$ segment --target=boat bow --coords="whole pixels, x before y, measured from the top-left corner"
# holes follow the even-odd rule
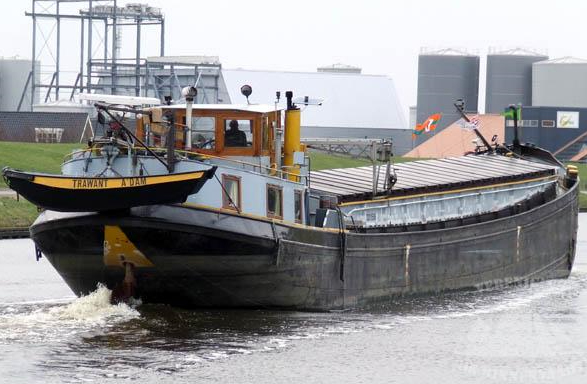
[[[188,172],[146,176],[116,177],[79,177],[23,172],[5,167],[2,172],[7,185],[28,200],[41,208],[64,212],[77,212],[108,211],[126,209],[137,206],[179,203],[185,202],[189,195],[197,193],[202,187],[215,173],[217,167],[212,167],[208,169]]]

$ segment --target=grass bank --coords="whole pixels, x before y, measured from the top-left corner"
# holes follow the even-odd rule
[[[29,227],[38,215],[37,208],[31,203],[23,199],[18,200],[8,197],[0,198],[0,228]]]
[[[310,166],[312,171],[337,168],[347,168],[365,166],[373,164],[369,160],[360,158],[355,159],[347,156],[332,154],[321,152],[310,152]],[[421,160],[423,160],[418,158],[394,157],[393,159],[394,163],[400,163]]]
[[[581,210],[587,210],[587,193],[583,193],[587,191],[587,164],[575,163],[569,163],[577,166],[579,172],[580,184],[580,189],[581,193],[579,195],[579,206]]]
[[[26,143],[8,142],[0,142],[0,168],[7,166],[17,169],[29,171],[33,171],[51,173],[59,173],[63,157],[75,149],[82,148],[86,145],[81,143],[73,144],[69,143],[65,144]],[[6,188],[5,180],[0,180],[0,188]]]
[[[78,148],[83,148],[85,144],[57,144],[8,142],[0,142],[0,169],[6,166],[13,168],[22,170],[52,173],[59,173],[61,164],[65,155]],[[31,225],[38,215],[37,209],[34,205],[22,198],[18,201],[10,197],[2,197],[0,200],[0,228],[27,227]],[[0,177],[0,188],[7,188],[4,180]]]

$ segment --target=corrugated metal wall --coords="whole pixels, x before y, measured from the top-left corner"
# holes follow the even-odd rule
[[[522,107],[522,120],[519,125],[520,140],[523,142],[530,142],[540,147],[554,152],[569,142],[587,131],[587,109],[567,107]],[[578,118],[577,125],[571,128],[565,128],[560,126],[559,120],[562,114],[571,112],[576,114]],[[512,143],[514,136],[514,130],[510,123],[506,128],[505,143]]]
[[[32,61],[23,59],[0,59],[0,111],[16,111],[32,65]],[[30,99],[30,83],[21,110],[26,111],[31,110]],[[35,103],[40,102],[38,93],[35,98]],[[38,72],[36,77],[38,82],[39,77]]]
[[[553,62],[545,61],[547,62],[534,63],[532,67],[532,106],[549,106],[572,107],[584,108],[587,107],[587,62],[571,62],[557,61]]]
[[[508,105],[513,104],[531,105],[532,101],[532,63],[548,59],[548,56],[535,55],[488,54],[487,59],[486,94],[485,113],[501,113]]]
[[[438,132],[460,118],[453,104],[457,99],[465,99],[467,111],[478,111],[479,70],[480,56],[471,55],[437,54],[420,54],[418,62],[417,122],[421,123],[433,113],[441,112],[443,116],[441,123],[437,127]],[[432,136],[423,134],[417,137],[416,145]]]

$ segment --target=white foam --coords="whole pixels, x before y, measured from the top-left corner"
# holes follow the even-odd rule
[[[139,311],[123,303],[114,305],[110,304],[111,291],[100,284],[95,291],[85,296],[79,297],[64,305],[55,304],[54,302],[48,303],[40,308],[38,304],[34,305],[32,312],[28,304],[19,305],[11,304],[9,309],[0,314],[0,340],[14,340],[29,341],[41,338],[44,339],[53,337],[58,338],[65,336],[93,330],[97,327],[110,326],[139,317]]]
[[[64,307],[55,307],[50,310],[49,314],[58,320],[71,320],[85,322],[102,322],[112,317],[117,317],[121,319],[130,319],[140,316],[137,310],[123,303],[113,305],[110,303],[112,291],[100,284],[96,290],[88,295],[80,297]]]

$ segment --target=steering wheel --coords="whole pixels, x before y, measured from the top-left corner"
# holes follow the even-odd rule
[[[196,144],[196,148],[202,149],[206,149],[206,147],[211,148],[211,146],[215,141],[215,139],[212,139]]]

